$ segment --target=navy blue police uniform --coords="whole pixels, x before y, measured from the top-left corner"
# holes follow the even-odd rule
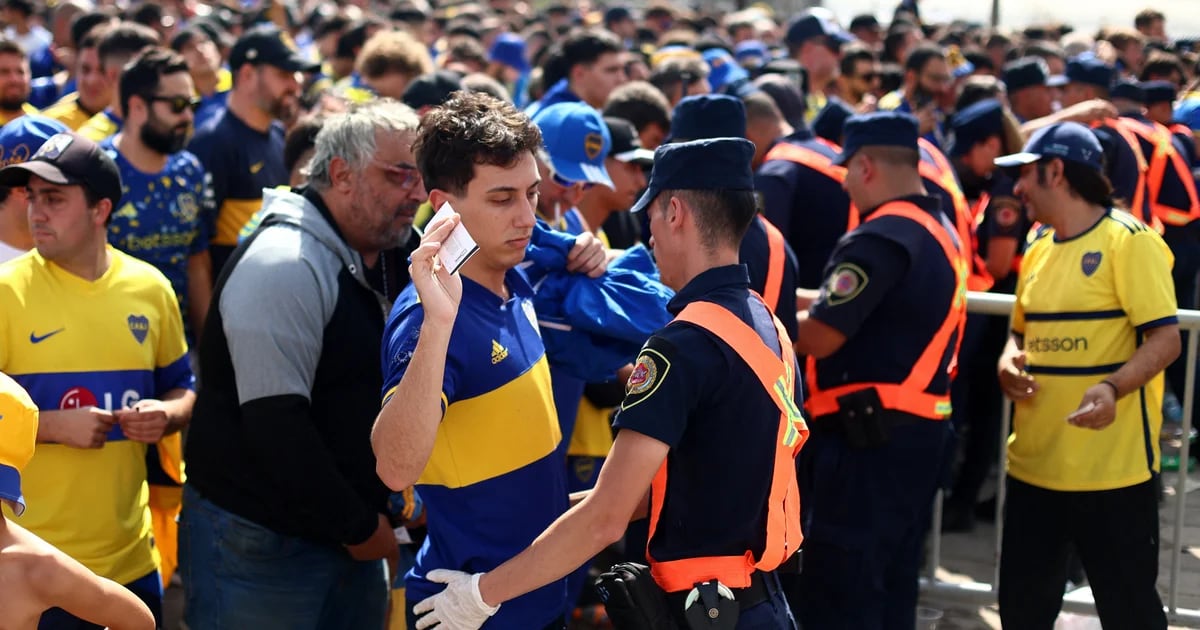
[[[762,199],[764,217],[781,231],[797,257],[798,272],[797,281],[800,287],[817,288],[822,282],[822,271],[839,238],[846,233],[852,222],[850,201],[842,186],[842,179],[830,175],[833,169],[819,170],[808,165],[782,158],[768,150],[766,159],[756,172],[755,185]],[[820,140],[807,128],[799,128],[778,142],[793,145],[831,162],[837,156],[837,149]]]
[[[748,268],[751,288],[766,298],[791,337],[796,333],[794,296],[797,288],[805,285],[799,284],[799,257],[783,231],[783,242],[772,245],[770,234],[773,227],[766,224],[771,218],[760,215],[749,227],[740,248],[740,262]],[[746,118],[744,105],[741,100],[727,95],[698,95],[682,99],[673,112],[669,142],[717,138],[743,138],[745,134]],[[779,257],[778,264],[773,259],[773,255]],[[778,269],[773,273],[772,266],[776,264]],[[760,214],[766,209],[760,206]],[[649,234],[648,227],[643,233]]]
[[[953,431],[948,419],[951,372],[965,316],[966,261],[952,225],[946,219],[935,196],[913,195],[863,210],[863,223],[840,240],[825,269],[826,281],[808,316],[844,334],[844,345],[824,359],[808,358],[806,407],[813,434],[800,459],[800,478],[806,538],[803,567],[796,596],[801,625],[807,629],[913,627],[922,541],[928,525],[932,498],[941,478]],[[901,113],[883,112],[851,118],[846,127],[846,146],[839,161],[847,160],[863,146],[888,145],[917,149],[916,119]]]
[[[794,471],[792,459],[808,433],[795,402],[801,400],[794,379],[786,397],[792,410],[781,415],[781,406],[725,332],[687,318],[696,306],[713,307],[749,331],[754,344],[770,350],[768,362],[797,369],[790,338],[782,332],[764,302],[752,293],[745,264],[709,268],[691,280],[667,305],[676,320],[652,335],[640,352],[614,425],[619,430],[632,430],[668,444],[670,451],[652,486],[650,538],[642,561],[649,560],[653,577],[664,590],[681,627],[687,627],[682,614],[685,597],[695,583],[714,578],[735,589],[741,607],[738,628],[792,629],[796,627],[774,571],[780,559],[794,554],[800,542],[798,514],[786,535],[771,532],[790,506],[781,502],[780,465]],[[653,202],[665,190],[752,190],[750,162],[754,147],[744,139],[720,138],[659,147],[649,188],[632,211],[658,212]],[[784,421],[796,429],[786,450],[780,443]],[[786,480],[795,492],[795,476]]]

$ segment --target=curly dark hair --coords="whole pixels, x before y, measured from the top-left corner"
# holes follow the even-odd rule
[[[476,165],[510,166],[525,152],[532,154],[543,144],[540,131],[530,118],[511,104],[482,93],[461,91],[454,94],[445,104],[426,113],[421,122],[413,148],[420,173],[428,190],[439,189],[458,195],[463,193],[474,176]]]

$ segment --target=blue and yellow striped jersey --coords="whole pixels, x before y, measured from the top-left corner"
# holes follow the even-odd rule
[[[0,370],[12,376],[30,395],[43,412],[94,406],[109,410],[123,409],[144,398],[159,398],[174,388],[192,388],[193,376],[187,360],[180,313],[171,286],[158,270],[109,246],[110,267],[93,283],[65,271],[33,251],[0,266]],[[21,480],[28,507],[19,522],[99,575],[121,583],[131,583],[156,569],[156,554],[152,548],[145,460],[147,445],[127,440],[117,424],[102,449],[86,450],[53,444],[40,443]]]
[[[521,552],[567,509],[564,460],[555,452],[562,438],[552,398],[549,370],[532,303],[533,291],[521,272],[512,269],[505,278],[512,297],[507,301],[463,276],[463,296],[450,341],[442,390],[444,413],[429,461],[417,484],[428,517],[428,536],[406,581],[408,601],[418,602],[443,588],[424,579],[429,570],[444,568],[470,572],[488,571]],[[384,401],[395,393],[415,350],[424,314],[412,284],[396,300],[383,337]],[[566,580],[559,580],[505,604],[483,628],[542,628],[565,613],[566,605]]]
[[[1033,397],[1016,403],[1013,433],[1009,440],[1009,474],[1022,481],[1052,490],[1087,491],[1122,488],[1144,482],[1158,469],[1163,379],[1161,373],[1139,390],[1119,399],[1115,423],[1100,431],[1072,426],[1065,419],[1078,407],[1085,391],[1119,368],[1140,345],[1142,333],[1157,326],[1175,323],[1177,310],[1171,274],[1172,254],[1159,236],[1137,219],[1120,210],[1110,210],[1094,227],[1070,239],[1056,240],[1053,229],[1044,226],[1027,250],[1020,271],[1013,314],[1013,332],[1023,336],[1028,371],[1041,386]]]

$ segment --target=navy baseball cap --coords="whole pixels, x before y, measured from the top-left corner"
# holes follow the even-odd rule
[[[234,71],[247,63],[256,65],[263,64],[270,65],[286,71],[311,73],[320,71],[320,64],[307,59],[298,49],[289,35],[272,25],[259,25],[244,32],[234,45],[229,57],[229,68]]]
[[[1102,171],[1102,162],[1103,150],[1097,137],[1084,125],[1074,122],[1062,122],[1043,128],[1034,133],[1021,152],[997,158],[993,162],[1000,168],[1012,168],[1036,162],[1044,158],[1058,158],[1082,164],[1097,171]]]
[[[537,112],[532,120],[542,132],[545,147],[555,173],[568,181],[602,184],[612,189],[614,185],[605,167],[605,162],[612,145],[610,132],[599,112],[583,102],[571,102],[554,104]]]
[[[753,143],[742,138],[723,137],[689,141],[661,146],[655,151],[654,162],[647,189],[631,209],[633,213],[643,211],[663,190],[754,190],[754,183],[751,163],[755,149]]]
[[[1141,83],[1145,98],[1144,102],[1147,106],[1162,103],[1173,103],[1177,97],[1178,91],[1178,86],[1168,81],[1157,80]]]
[[[439,70],[418,77],[409,83],[404,92],[401,99],[404,104],[415,110],[420,110],[423,106],[436,107],[445,103],[453,93],[462,89],[461,75],[456,72],[448,70]]]
[[[122,195],[122,184],[118,169],[112,158],[99,148],[96,143],[72,131],[66,131],[52,136],[46,140],[28,161],[8,165],[0,169],[0,185],[15,187],[26,186],[31,176],[35,175],[56,185],[79,185],[87,187],[102,198],[109,199],[115,208]]]
[[[0,166],[22,163],[30,159],[50,137],[69,130],[64,124],[54,119],[39,115],[24,115],[0,127]]]
[[[785,38],[787,45],[798,46],[809,39],[822,36],[829,37],[832,45],[837,46],[850,42],[854,39],[831,19],[810,9],[797,17],[788,26]]]
[[[497,35],[488,55],[489,61],[496,62],[513,67],[524,73],[530,71],[530,64],[526,57],[526,43],[524,38],[518,34],[505,32]]]
[[[811,129],[816,136],[840,145],[846,121],[855,114],[855,110],[839,99],[831,99],[818,113],[812,122]]]
[[[1002,80],[1010,94],[1030,87],[1051,85],[1050,75],[1047,63],[1040,57],[1029,56],[1015,60],[1004,65],[1002,72]],[[1053,83],[1063,83],[1057,80]]]
[[[1142,85],[1137,82],[1130,79],[1117,81],[1110,91],[1110,100],[1126,100],[1141,104],[1145,104],[1146,95]]]
[[[843,165],[850,160],[857,151],[867,146],[891,146],[918,149],[918,120],[910,114],[896,111],[883,111],[853,116],[846,120],[843,132],[844,144],[841,153],[832,160],[835,165]]]
[[[720,94],[706,94],[686,97],[677,104],[672,114],[671,127],[667,141],[688,141],[708,138],[731,137],[744,137],[746,129],[746,117],[745,106],[741,100],[732,96]]]
[[[1114,67],[1097,58],[1090,56],[1077,56],[1068,61],[1066,71],[1066,76],[1069,82],[1079,83],[1096,86],[1107,90],[1111,87],[1116,71]]]
[[[952,157],[957,157],[965,154],[973,147],[981,141],[993,136],[1003,134],[1003,105],[996,99],[985,99],[957,112],[950,123],[954,133],[954,142],[948,154]]]

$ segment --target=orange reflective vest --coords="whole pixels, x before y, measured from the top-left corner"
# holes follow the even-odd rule
[[[786,142],[778,142],[766,154],[764,161],[777,160],[788,161],[805,166],[823,174],[841,184],[845,179],[846,171],[845,167],[834,165],[831,158],[807,148]],[[860,213],[856,206],[851,202],[847,220],[846,233],[852,230],[860,224]],[[827,146],[840,151],[837,146],[826,141]]]
[[[1163,224],[1150,207],[1147,182],[1148,162],[1137,136],[1130,128],[1126,119],[1107,119],[1093,123],[1092,128],[1104,126],[1114,130],[1130,148],[1137,162],[1138,176],[1133,198],[1128,200],[1130,213],[1141,220],[1161,235],[1163,231]]]
[[[786,263],[786,245],[784,235],[771,222],[760,216],[756,219],[761,222],[766,232],[768,243],[768,261],[766,281],[762,298],[770,310],[774,314],[782,294],[782,285]]]
[[[668,593],[690,590],[697,584],[715,579],[730,588],[748,588],[754,571],[772,571],[798,551],[801,541],[799,492],[794,461],[809,434],[808,427],[794,401],[795,381],[795,357],[790,339],[779,320],[774,318],[781,359],[766,345],[754,329],[725,308],[709,302],[693,302],[685,307],[673,321],[690,323],[710,332],[731,348],[754,373],[779,410],[774,462],[766,513],[766,534],[764,548],[757,558],[752,550],[736,556],[701,557],[659,562],[650,555],[649,543],[656,535],[668,485],[668,467],[664,460],[652,481],[647,557],[650,561],[652,577]]]
[[[966,316],[967,259],[964,251],[937,220],[927,212],[908,202],[889,202],[880,207],[866,221],[870,221],[883,216],[900,216],[920,224],[934,237],[941,247],[956,276],[955,294],[940,326],[903,381],[899,383],[851,383],[824,390],[820,390],[815,357],[808,356],[806,363],[806,383],[809,389],[805,404],[809,417],[814,418],[835,414],[839,411],[838,397],[874,387],[884,407],[931,420],[944,420],[951,412],[949,388],[945,393],[926,393],[926,389],[934,379],[953,339],[955,344],[947,370],[952,377],[957,366],[957,357]]]
[[[1174,147],[1172,132],[1166,127],[1158,123],[1148,123],[1128,118],[1118,120],[1124,128],[1153,147],[1147,165],[1145,180],[1150,209],[1155,219],[1165,225],[1182,226],[1200,218],[1200,203],[1191,169],[1186,160]],[[1186,208],[1180,208],[1164,203],[1161,198],[1163,183],[1168,166],[1174,169],[1187,194],[1188,199]]]
[[[993,286],[994,281],[987,269],[986,264],[978,252],[974,218],[971,209],[949,162],[937,147],[924,138],[918,138],[918,144],[927,151],[933,162],[922,160],[917,165],[921,176],[934,182],[948,193],[953,202],[954,222],[960,243],[969,248],[969,261],[968,290],[975,291],[986,291]]]

